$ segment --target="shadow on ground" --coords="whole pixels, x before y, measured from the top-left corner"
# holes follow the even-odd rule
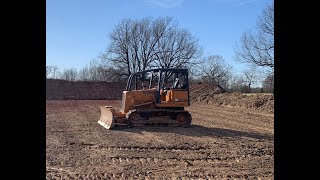
[[[123,126],[116,126],[111,130],[122,131],[130,132],[135,133],[150,132],[154,132],[173,133],[189,136],[196,136],[200,137],[204,136],[219,137],[225,137],[240,138],[244,137],[257,139],[260,140],[273,140],[273,136],[252,132],[247,132],[228,129],[211,127],[206,127],[198,125],[191,125],[191,126],[187,128],[179,127],[166,127],[162,126],[158,127],[135,127],[131,128]]]

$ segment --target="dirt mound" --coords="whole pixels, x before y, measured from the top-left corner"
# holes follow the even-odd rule
[[[216,94],[218,94],[226,92],[226,91],[221,88],[221,87],[214,84],[202,83],[195,83],[190,85],[190,100],[193,101],[197,102],[200,101],[200,102],[204,101],[204,100],[214,96]]]
[[[263,111],[270,112],[274,112],[274,98],[273,94],[253,94],[233,93],[206,93],[209,95],[205,96],[202,95],[200,96],[192,98],[194,103],[209,104],[214,104],[220,106],[238,107],[246,109],[258,110]]]
[[[97,100],[102,99],[118,99],[118,100],[122,98],[122,91],[126,88],[126,83],[116,82],[97,82],[77,81],[73,82],[69,81],[53,79],[47,79],[46,84],[46,100],[78,100],[93,99]]]
[[[46,100],[87,100],[116,99],[121,100],[122,96],[122,92],[126,87],[126,82],[92,82],[80,81],[72,82],[63,80],[51,79],[47,79],[46,84]],[[191,98],[194,97],[200,97],[198,96],[204,97],[208,96],[208,93],[211,94],[226,92],[218,86],[213,84],[195,83],[190,83],[190,94]]]

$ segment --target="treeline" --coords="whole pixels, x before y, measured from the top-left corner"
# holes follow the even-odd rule
[[[74,68],[61,70],[55,65],[47,65],[47,78],[60,79],[71,81],[125,81],[131,73],[154,68],[185,68],[189,69],[190,82],[197,82],[214,83],[219,85],[226,90],[232,92],[273,92],[274,76],[274,26],[274,7],[273,4],[266,7],[257,21],[257,26],[255,31],[249,31],[244,33],[236,45],[235,52],[236,61],[247,64],[248,68],[237,74],[233,67],[221,56],[215,54],[204,56],[202,49],[197,38],[190,33],[187,29],[180,28],[177,22],[171,17],[162,17],[154,19],[149,17],[138,20],[129,19],[124,19],[114,27],[113,31],[109,35],[109,43],[105,52],[101,54],[84,67],[78,70]]]
[[[223,60],[221,56],[211,56],[204,66],[206,68],[199,68],[199,66],[196,66],[192,69],[190,69],[190,83],[196,83],[200,82],[205,83],[210,83],[217,84],[224,88],[227,92],[258,93],[269,93],[273,92],[273,81],[273,73],[267,74],[262,73],[263,75],[261,78],[261,73],[251,69],[241,72],[241,74],[237,75],[233,72],[232,67]],[[120,72],[115,72],[116,69],[110,68],[103,63],[103,61],[93,60],[87,65],[79,70],[72,68],[60,70],[57,66],[47,66],[47,79],[58,79],[70,81],[91,81],[96,82],[100,81],[113,82],[126,82],[127,78],[121,78],[116,75]]]

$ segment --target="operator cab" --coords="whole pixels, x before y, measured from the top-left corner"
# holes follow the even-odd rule
[[[175,102],[178,104],[182,102],[184,107],[186,102],[187,104],[186,106],[190,105],[189,96],[188,69],[165,68],[162,69],[154,69],[143,71],[138,72],[130,75],[127,84],[126,91],[143,91],[148,92],[153,91],[155,94],[155,98],[156,104],[161,104]]]

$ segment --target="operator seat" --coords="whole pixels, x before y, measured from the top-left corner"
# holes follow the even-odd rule
[[[178,89],[179,79],[180,78],[176,78],[174,84],[172,88],[176,89],[177,87]]]

